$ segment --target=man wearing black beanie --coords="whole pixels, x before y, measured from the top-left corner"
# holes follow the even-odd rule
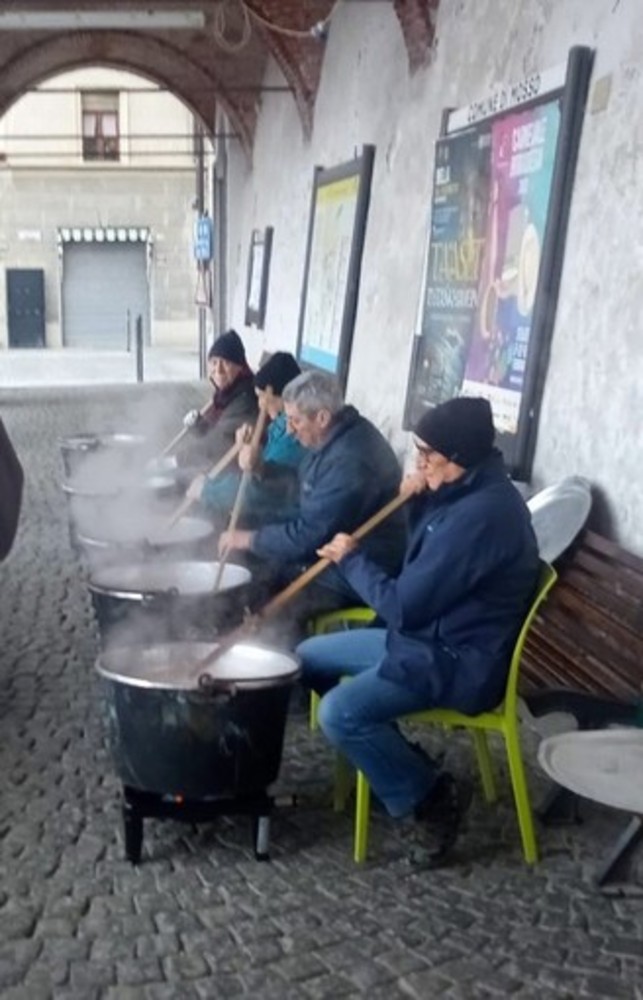
[[[184,449],[182,455],[183,461],[216,462],[234,444],[236,432],[243,423],[256,421],[257,405],[253,383],[253,374],[247,363],[244,346],[237,332],[231,328],[216,339],[208,352],[207,360],[209,380],[214,388],[212,403],[204,410],[191,410],[184,416],[183,425],[198,438],[188,450]]]
[[[537,586],[539,570],[538,550],[528,509],[506,473],[501,454],[494,447],[494,429],[490,404],[485,399],[458,397],[425,412],[415,428],[416,472],[404,480],[400,489],[410,497],[414,524],[401,573],[393,578],[372,563],[349,535],[339,534],[318,553],[333,561],[363,602],[374,609],[387,628],[360,629],[306,640],[296,648],[302,662],[304,682],[323,696],[319,711],[319,723],[332,744],[364,775],[392,817],[414,816],[428,827],[434,861],[441,861],[454,843],[471,791],[404,738],[394,721],[407,714],[431,708],[449,708],[471,714],[494,709],[502,700],[514,643]],[[354,675],[350,684],[337,683],[344,675]]]

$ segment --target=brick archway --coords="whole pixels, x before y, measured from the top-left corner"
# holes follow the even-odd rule
[[[244,0],[252,28],[246,44],[236,52],[217,44],[212,25],[219,0],[194,0],[194,8],[200,8],[205,16],[204,28],[175,31],[153,30],[87,30],[59,31],[29,30],[13,31],[0,29],[0,115],[29,88],[58,73],[86,65],[103,65],[136,72],[168,88],[199,116],[207,131],[212,133],[217,103],[224,109],[247,154],[251,153],[259,106],[260,93],[268,58],[272,55],[292,92],[306,136],[312,131],[315,100],[321,76],[325,48],[324,41],[310,35],[311,26],[326,19],[335,10],[335,0]],[[434,43],[434,19],[440,0],[392,0],[406,43],[411,71],[427,63]],[[11,9],[16,13],[37,8],[50,12],[58,10],[89,11],[96,5],[89,0],[14,0]],[[141,0],[112,0],[111,10],[141,9]],[[157,0],[154,8],[170,7],[170,0]],[[240,15],[235,22],[233,6],[232,32],[243,23]]]

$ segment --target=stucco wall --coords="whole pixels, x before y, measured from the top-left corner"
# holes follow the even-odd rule
[[[606,109],[595,113],[589,107],[586,117],[571,211],[563,276],[535,458],[533,484],[539,487],[571,473],[586,475],[596,486],[594,525],[643,553],[643,475],[637,462],[643,397],[643,353],[637,316],[642,304],[643,177],[639,163],[643,139],[643,28],[638,0],[522,0],[453,0],[441,4],[437,22],[437,46],[432,65],[410,78],[399,26],[389,3],[341,4],[331,24],[311,142],[304,141],[293,102],[287,95],[265,94],[251,172],[231,145],[230,230],[231,320],[242,329],[248,247],[252,226],[275,226],[266,333],[247,332],[249,354],[256,359],[263,349],[295,348],[313,167],[345,161],[365,142],[377,147],[347,396],[384,430],[402,455],[409,438],[400,428],[421,279],[435,143],[443,107],[464,105],[491,92],[495,86],[565,62],[570,46],[583,43],[596,49],[593,82],[611,74],[611,92]],[[271,66],[266,82],[280,82],[278,72]]]

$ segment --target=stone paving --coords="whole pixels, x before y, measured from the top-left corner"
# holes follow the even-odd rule
[[[107,744],[99,684],[93,670],[98,637],[82,570],[69,545],[57,437],[91,429],[131,430],[132,415],[153,400],[163,400],[170,429],[187,406],[199,402],[202,388],[181,386],[1,391],[0,412],[25,465],[27,486],[19,536],[11,556],[0,568],[0,996],[8,1000],[253,997],[263,1000],[350,997],[386,998],[565,997],[643,998],[643,907],[639,893],[600,894],[591,884],[595,862],[624,825],[624,817],[587,805],[582,826],[540,830],[543,861],[532,870],[523,864],[513,812],[507,794],[497,808],[488,808],[477,795],[452,865],[434,872],[413,861],[407,826],[373,813],[370,861],[361,867],[351,861],[351,817],[330,809],[331,760],[320,733],[308,733],[303,716],[291,716],[280,785],[300,794],[299,806],[279,809],[273,819],[270,864],[255,862],[247,820],[228,818],[194,828],[169,821],[147,820],[142,864],[134,867],[124,859],[119,787]],[[446,744],[450,766],[461,771],[472,765],[468,744],[452,736]],[[542,797],[547,782],[532,768],[534,799]]]

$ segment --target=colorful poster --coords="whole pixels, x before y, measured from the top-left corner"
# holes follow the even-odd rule
[[[489,195],[484,255],[478,288],[478,306],[466,360],[461,394],[486,396],[492,404],[496,426],[501,433],[517,434],[529,345],[532,316],[538,283],[560,122],[559,101],[554,101],[523,112],[507,114],[494,122],[491,128]]]
[[[404,428],[411,429],[425,410],[456,395],[481,395],[490,400],[498,433],[497,441],[512,475],[528,480],[535,447],[539,414],[560,279],[568,214],[593,59],[591,49],[577,46],[570,50],[566,64],[533,74],[467,106],[444,113],[444,136],[436,144],[431,227],[406,400]]]
[[[427,407],[448,399],[460,392],[475,322],[479,307],[479,286],[484,259],[488,215],[490,130],[485,126],[437,141],[431,223],[421,329],[414,369],[414,380],[407,403],[408,422],[413,425]]]

